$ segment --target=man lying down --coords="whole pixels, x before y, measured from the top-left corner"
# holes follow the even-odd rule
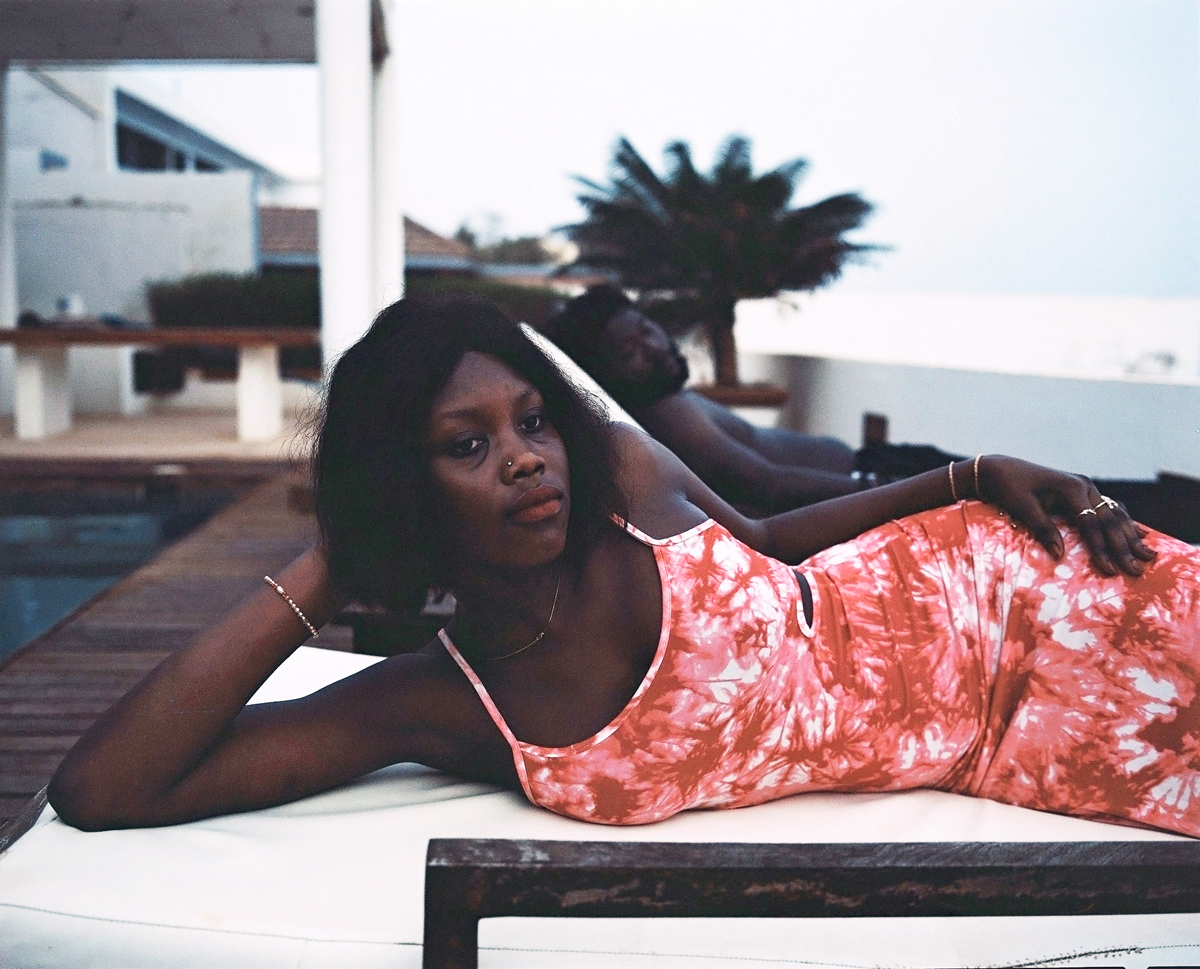
[[[618,286],[600,283],[570,302],[546,327],[546,335],[597,381],[600,386],[719,495],[737,506],[765,513],[784,511],[948,465],[962,457],[925,445],[875,445],[856,452],[837,438],[809,435],[785,429],[755,427],[733,411],[685,387],[689,374],[687,361],[675,343],[657,323],[645,316]]]

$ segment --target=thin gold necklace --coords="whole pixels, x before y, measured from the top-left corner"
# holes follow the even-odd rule
[[[553,618],[561,586],[562,576],[560,572],[548,619],[541,632],[529,643],[511,652],[495,657],[485,657],[486,661],[498,661],[508,659],[521,653],[538,644],[544,637]]]

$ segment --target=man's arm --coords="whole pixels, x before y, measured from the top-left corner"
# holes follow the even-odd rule
[[[782,428],[766,428],[757,426],[742,418],[730,409],[695,392],[685,392],[692,401],[702,408],[720,429],[770,462],[786,466],[798,466],[848,474],[855,467],[855,451],[844,442],[833,437],[810,435]]]
[[[697,403],[692,394],[680,393],[669,396],[638,412],[635,416],[651,434],[670,449],[702,480],[728,501],[769,512],[789,509],[854,492],[858,485],[848,475],[815,468],[799,467],[772,461],[719,426],[707,408]]]

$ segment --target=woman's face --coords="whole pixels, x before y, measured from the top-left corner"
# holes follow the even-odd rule
[[[452,530],[463,565],[514,569],[531,568],[555,560],[565,549],[569,514],[569,470],[564,444],[548,420],[540,391],[496,359],[477,352],[466,353],[433,403],[427,440],[432,477],[454,519]]]

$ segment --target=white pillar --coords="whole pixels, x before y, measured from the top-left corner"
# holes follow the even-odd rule
[[[66,347],[18,348],[15,360],[14,424],[16,437],[21,440],[40,440],[69,429],[72,422],[72,400]]]
[[[397,56],[390,52],[373,69],[373,117],[374,157],[373,176],[375,260],[373,287],[374,304],[376,311],[402,297],[404,292],[404,245],[399,183],[399,102]],[[385,34],[392,35],[390,24],[395,22],[394,7],[390,5],[385,13]]]
[[[315,11],[317,56],[321,77],[323,196],[320,214],[321,336],[326,369],[368,328],[377,302],[372,297],[375,270],[372,204],[372,71],[370,51],[370,0],[318,0]]]
[[[7,63],[0,59],[0,327],[6,328],[15,326],[17,311],[15,239],[11,194],[8,183],[6,123]]]
[[[244,345],[240,347],[236,391],[238,439],[242,441],[259,441],[270,440],[281,434],[283,429],[282,415],[283,411],[282,384],[279,373],[279,348],[273,345]]]

